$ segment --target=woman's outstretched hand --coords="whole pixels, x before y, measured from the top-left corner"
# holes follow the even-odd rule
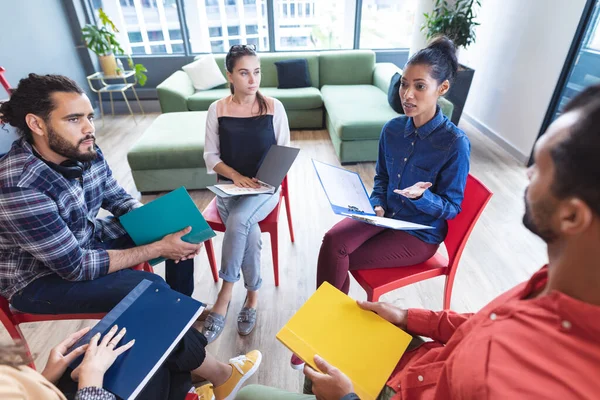
[[[428,189],[432,186],[432,182],[418,182],[413,185],[407,188],[403,189],[398,189],[394,190],[394,193],[398,194],[413,200],[419,199],[424,193]]]

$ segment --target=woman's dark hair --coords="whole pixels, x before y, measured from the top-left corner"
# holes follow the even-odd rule
[[[17,129],[20,135],[25,137],[28,141],[32,141],[32,133],[25,120],[26,115],[31,113],[40,117],[45,121],[47,121],[51,113],[56,107],[51,98],[52,93],[57,92],[67,92],[83,94],[83,90],[74,81],[67,77],[60,75],[39,75],[32,73],[28,77],[20,80],[17,88],[12,91],[10,99],[0,104],[0,122],[4,124],[9,124]]]
[[[239,59],[245,56],[251,56],[258,57],[258,56],[253,45],[233,45],[230,49],[226,56],[225,61],[225,65],[226,69],[229,73],[233,73],[236,64]],[[258,90],[256,94],[257,101],[259,105],[259,115],[263,115],[267,113],[268,107],[265,97]],[[231,94],[234,94],[234,86],[230,84],[230,88]]]
[[[452,83],[456,75],[458,68],[458,62],[456,54],[456,48],[452,40],[445,36],[440,36],[433,39],[426,48],[422,49],[415,54],[408,60],[407,65],[428,65],[430,68],[430,75],[440,84],[446,80]]]

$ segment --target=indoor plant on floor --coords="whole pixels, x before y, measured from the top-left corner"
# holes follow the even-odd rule
[[[122,70],[116,63],[115,55],[123,55],[124,51],[116,37],[116,33],[119,32],[115,25],[105,12],[100,7],[99,12],[100,26],[89,24],[85,25],[82,29],[83,38],[88,48],[98,56],[104,74],[110,76],[116,76],[121,74]],[[140,85],[145,85],[147,78],[146,74],[147,70],[142,64],[135,64],[130,55],[126,55],[129,68],[135,72],[135,76]]]
[[[440,35],[444,35],[453,40],[457,48],[457,53],[461,48],[465,48],[476,41],[475,27],[481,25],[475,21],[476,16],[474,10],[474,6],[481,7],[480,0],[456,0],[455,2],[446,0],[435,0],[434,9],[430,14],[424,13],[425,22],[421,28],[428,40]],[[470,87],[474,73],[473,69],[460,64],[459,70],[454,83],[445,97],[454,104],[454,111],[451,119],[453,123],[458,124]]]

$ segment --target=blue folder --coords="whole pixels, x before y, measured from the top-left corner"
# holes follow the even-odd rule
[[[169,234],[182,230],[188,226],[192,226],[192,231],[181,239],[190,243],[201,243],[217,235],[210,227],[196,206],[184,186],[173,191],[121,216],[119,220],[136,245],[140,246],[154,242]],[[165,260],[164,257],[150,260],[150,265],[155,265]]]
[[[121,355],[104,375],[104,388],[123,399],[135,399],[163,362],[205,308],[205,304],[148,280],[143,280],[117,305],[83,337],[71,348],[69,352],[82,345],[89,343],[92,336],[100,332],[103,336],[116,324],[120,329],[124,327],[128,330],[119,345],[123,345],[135,338],[133,347]],[[74,369],[82,362],[82,355],[69,366]]]

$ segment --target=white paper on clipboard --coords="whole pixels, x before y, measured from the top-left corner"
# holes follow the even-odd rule
[[[375,213],[370,202],[364,186],[358,174],[344,169],[326,164],[316,160],[313,160],[315,168],[320,179],[324,190],[331,204],[338,207],[345,208],[351,206],[364,213],[371,214]]]

